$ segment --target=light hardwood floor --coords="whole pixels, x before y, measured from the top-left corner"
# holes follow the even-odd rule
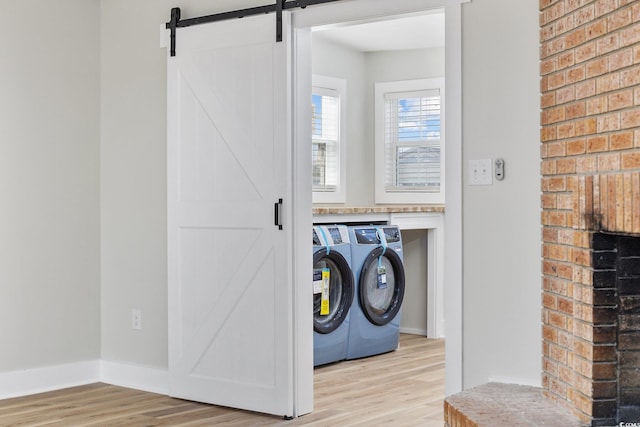
[[[285,421],[277,417],[190,402],[150,393],[103,384],[93,384],[52,392],[0,401],[0,426],[74,426],[125,426],[129,427],[158,426],[300,426],[304,425],[327,426],[406,426],[443,427],[444,371],[444,341],[402,334],[399,350],[391,353],[354,361],[347,361],[317,368],[314,377],[315,409],[313,413],[291,421]]]

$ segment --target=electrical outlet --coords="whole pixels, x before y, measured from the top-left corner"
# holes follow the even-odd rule
[[[141,330],[142,328],[142,314],[140,309],[132,309],[132,329],[137,330]]]

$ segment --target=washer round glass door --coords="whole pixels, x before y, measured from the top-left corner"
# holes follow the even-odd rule
[[[353,301],[354,291],[354,281],[351,269],[345,258],[339,252],[331,251],[327,254],[325,248],[315,252],[313,261],[314,287],[314,331],[325,335],[335,330],[344,322]],[[322,285],[328,288],[323,292]]]
[[[364,314],[371,323],[382,326],[392,321],[400,310],[405,290],[405,276],[404,269],[401,259],[393,249],[379,247],[370,252],[363,265],[359,282],[359,304]]]

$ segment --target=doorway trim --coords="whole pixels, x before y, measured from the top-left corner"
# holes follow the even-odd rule
[[[462,31],[461,14],[462,4],[472,0],[404,0],[400,2],[390,2],[386,0],[353,0],[317,6],[305,13],[292,12],[293,46],[293,128],[294,141],[305,141],[311,133],[310,122],[311,75],[311,27],[381,20],[392,16],[424,12],[435,9],[443,9],[445,13],[445,55],[446,125],[447,143],[445,149],[445,179],[448,184],[445,199],[444,282],[444,307],[446,319],[446,370],[445,393],[449,395],[461,391],[463,384],[462,259]],[[311,227],[311,161],[310,144],[294,144],[293,185],[294,202],[292,209],[294,228],[294,240],[293,267],[294,283],[305,283],[311,275],[311,251],[305,250],[308,246],[308,231]],[[313,345],[310,326],[301,321],[311,311],[306,293],[294,288],[295,344],[293,357],[297,359],[294,390],[298,416],[312,411],[313,405],[313,371],[307,367]]]

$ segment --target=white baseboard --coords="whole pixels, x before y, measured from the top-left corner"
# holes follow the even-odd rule
[[[120,362],[104,361],[101,362],[101,381],[109,384],[151,392],[165,395],[169,395],[168,370]]]
[[[410,328],[406,328],[400,327],[400,333],[412,334],[413,335],[427,336],[427,330],[425,329]]]
[[[112,362],[100,360],[93,360],[60,365],[9,372],[0,374],[0,399],[5,399],[51,391],[99,382],[167,395],[169,391],[168,376],[167,370],[118,362]]]
[[[71,387],[93,383],[100,381],[101,373],[100,362],[97,360],[93,360],[53,366],[16,371],[5,373],[0,373],[0,399],[5,399],[15,397],[40,393]]]
[[[541,386],[541,380],[532,379],[516,378],[493,376],[488,378],[488,382],[495,383],[509,384],[529,386],[540,388]]]

